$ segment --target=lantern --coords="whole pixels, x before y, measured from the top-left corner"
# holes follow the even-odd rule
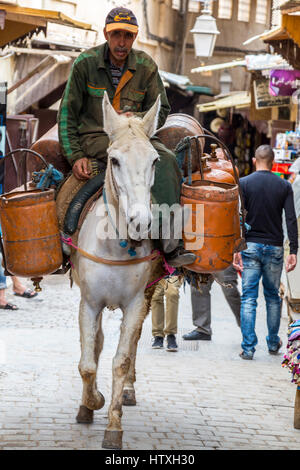
[[[196,57],[212,57],[217,37],[220,33],[217,28],[216,20],[211,14],[211,0],[205,0],[202,14],[197,18],[194,27],[191,31],[193,35],[195,49],[195,53]],[[196,0],[202,2],[204,0]]]

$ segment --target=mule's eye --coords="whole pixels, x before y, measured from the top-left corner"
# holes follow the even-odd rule
[[[157,158],[153,161],[152,165],[154,168],[158,160],[158,158]]]
[[[119,167],[120,165],[119,161],[117,161],[119,160],[115,158],[111,158],[112,165],[115,166]]]

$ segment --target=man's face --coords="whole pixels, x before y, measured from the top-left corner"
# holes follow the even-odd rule
[[[123,65],[125,62],[127,57],[131,50],[134,41],[137,35],[128,31],[124,30],[115,30],[107,33],[104,28],[104,35],[108,43],[112,62],[116,65]]]

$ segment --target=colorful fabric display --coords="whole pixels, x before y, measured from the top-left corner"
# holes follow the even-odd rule
[[[288,336],[287,350],[282,363],[282,366],[288,368],[292,375],[292,379],[291,382],[300,385],[300,320],[299,320],[289,325]]]

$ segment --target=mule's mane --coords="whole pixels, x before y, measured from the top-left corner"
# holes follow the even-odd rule
[[[143,121],[140,117],[134,116],[129,117],[121,115],[120,114],[120,118],[118,128],[114,134],[113,141],[116,141],[123,138],[125,135],[127,139],[130,138],[136,138],[146,140],[148,141],[149,139],[144,130]]]

